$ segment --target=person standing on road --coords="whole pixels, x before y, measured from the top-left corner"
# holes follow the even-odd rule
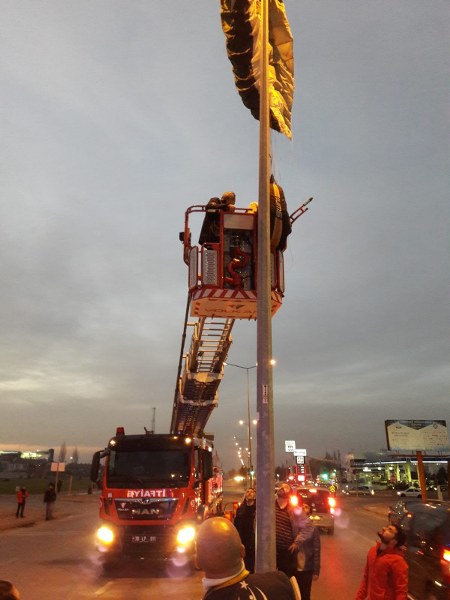
[[[402,548],[406,540],[405,533],[398,525],[390,525],[381,529],[378,533],[380,541],[369,550],[362,580],[354,600],[407,600],[408,594],[408,567],[403,555]]]
[[[245,493],[244,499],[238,508],[236,514],[234,521],[234,525],[237,529],[245,549],[245,555],[244,560],[246,569],[252,574],[255,569],[255,527],[256,505],[256,491],[252,488],[248,488]]]
[[[305,541],[299,551],[297,558],[297,568],[296,577],[300,590],[301,596],[301,600],[311,600],[311,593],[312,581],[318,579],[320,572],[320,563],[321,545],[320,534],[318,528],[314,527],[313,536]],[[304,501],[302,506],[305,516],[309,517],[311,513],[311,505],[306,501]]]
[[[17,492],[16,496],[17,498],[17,503],[16,518],[19,518],[19,515],[22,519],[24,516],[24,511],[26,503],[26,501],[29,496],[29,494],[25,486],[21,486]]]
[[[56,494],[55,487],[53,483],[49,483],[48,487],[44,494],[44,498],[43,502],[45,503],[45,520],[49,520],[53,518],[53,510],[57,495]]]
[[[199,528],[196,541],[196,555],[198,567],[206,573],[203,582],[205,593],[203,600],[295,600],[300,597],[296,580],[290,581],[286,575],[278,571],[250,574],[245,568],[243,558],[245,551],[240,539],[238,531],[229,520],[221,517],[213,517],[203,522]]]
[[[310,539],[314,532],[314,526],[309,518],[305,514],[302,509],[301,505],[293,506],[289,503],[292,492],[291,485],[283,483],[278,490],[275,505],[276,533],[276,559],[277,569],[284,572],[289,577],[296,576],[297,570],[297,556],[298,552],[302,547],[304,542]]]

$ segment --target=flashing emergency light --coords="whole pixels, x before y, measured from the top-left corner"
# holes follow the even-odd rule
[[[117,427],[116,430],[116,435],[125,435],[125,431],[124,427]]]

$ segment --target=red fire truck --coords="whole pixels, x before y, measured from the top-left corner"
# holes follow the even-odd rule
[[[257,217],[251,210],[235,208],[232,212],[219,211],[209,215],[208,206],[191,206],[185,213],[185,229],[179,234],[183,245],[183,259],[189,269],[188,282],[189,289],[174,398],[170,434],[126,435],[121,427],[105,449],[94,454],[91,479],[98,482],[101,459],[106,458],[101,482],[100,515],[102,524],[97,533],[99,549],[105,553],[105,566],[112,565],[125,555],[144,557],[176,557],[178,563],[188,563],[192,554],[196,526],[209,514],[222,513],[222,485],[219,471],[213,467],[212,440],[203,432],[211,414],[218,404],[218,391],[232,339],[231,334],[235,319],[255,319],[257,308],[256,264]],[[271,311],[274,315],[281,305],[284,292],[283,256],[285,242],[272,248],[271,291]],[[193,246],[189,218],[196,213],[202,214],[217,226],[217,235],[213,241],[204,240]],[[279,188],[271,183],[279,222],[283,218]],[[287,218],[291,226],[299,216],[306,211],[309,200]],[[187,329],[192,327],[192,337],[187,353],[185,347]]]
[[[212,442],[205,437],[197,438],[186,435],[156,434],[148,432],[141,435],[126,435],[123,428],[119,427],[105,449],[94,454],[91,473],[91,479],[101,485],[100,508],[101,525],[97,532],[97,547],[104,555],[104,568],[111,568],[125,556],[143,558],[147,557],[173,559],[178,565],[189,564],[192,557],[196,527],[210,512],[215,513],[221,508],[222,489],[220,472],[213,466]],[[100,461],[105,459],[101,482],[99,481]]]

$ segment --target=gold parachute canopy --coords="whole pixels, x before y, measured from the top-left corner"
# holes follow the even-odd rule
[[[221,0],[221,16],[222,26],[226,39],[227,54],[232,65],[236,86],[243,102],[255,118],[259,120],[261,57],[260,39],[261,15],[261,0]],[[270,48],[268,77],[269,81],[270,113],[271,128],[284,134],[290,139],[292,135],[291,128],[291,117],[294,89],[294,71],[293,40],[283,1],[279,0],[269,0],[269,40]]]

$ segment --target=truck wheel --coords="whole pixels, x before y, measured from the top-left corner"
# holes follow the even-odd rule
[[[205,519],[207,515],[207,508],[205,505],[201,505],[198,509],[197,512],[197,518],[199,522],[203,522]]]
[[[117,569],[119,565],[120,560],[116,557],[110,556],[112,557],[105,557],[103,560],[102,567],[104,572],[108,574],[109,574]]]

